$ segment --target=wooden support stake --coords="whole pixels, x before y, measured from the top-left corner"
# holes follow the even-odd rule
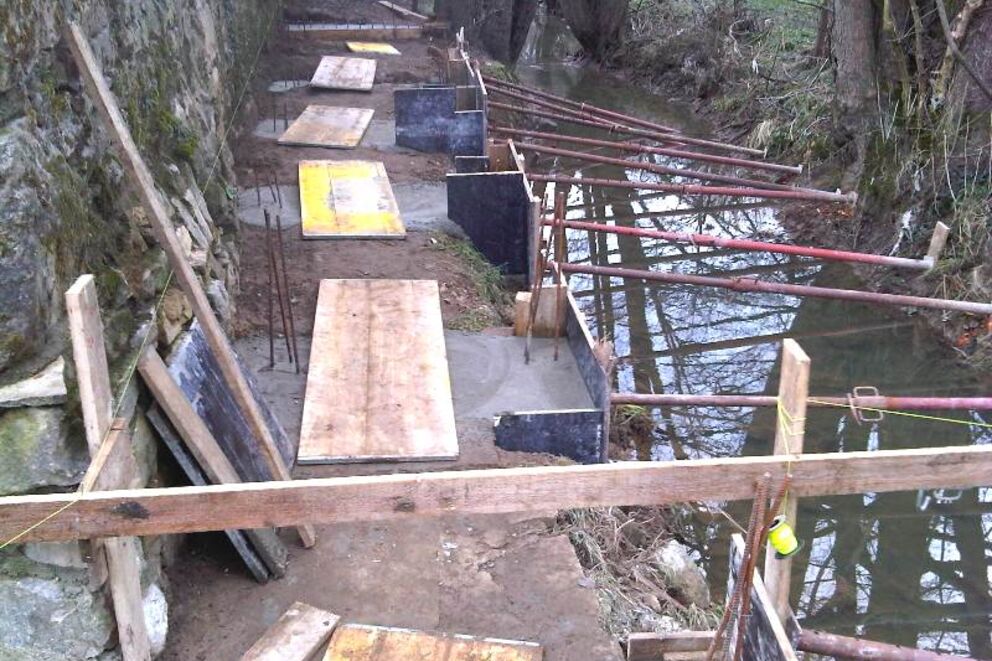
[[[83,275],[65,294],[74,357],[83,411],[84,425],[91,458],[91,468],[80,487],[85,492],[93,486],[109,490],[130,488],[136,473],[130,449],[130,438],[123,424],[112,430],[111,390],[95,283],[92,275]],[[134,537],[118,537],[94,541],[93,552],[97,566],[106,563],[123,658],[127,661],[145,661],[151,659],[151,649],[144,618],[140,573],[139,541]]]
[[[70,22],[67,32],[67,40],[88,92],[121,156],[121,162],[135,187],[147,214],[154,234],[167,256],[177,279],[203,328],[205,336],[236,402],[243,412],[272,474],[279,480],[292,480],[291,476],[281,457],[263,416],[234,357],[229,341],[211,307],[199,279],[186,259],[170,217],[155,186],[153,178],[136,146],[118,105],[98,65],[85,35],[77,24]],[[309,547],[316,543],[316,536],[312,526],[306,525],[297,528],[303,545]]]
[[[930,263],[931,270],[940,259],[949,237],[950,228],[942,222],[937,221],[925,259]]]
[[[798,343],[791,339],[784,339],[783,344],[783,354],[779,388],[779,398],[774,449],[774,454],[798,457],[803,453],[804,435],[810,373],[810,360]],[[777,613],[783,622],[788,616],[792,558],[776,559],[774,550],[769,543],[766,549],[764,573],[764,581]],[[787,493],[782,513],[791,527],[796,527],[797,499]]]

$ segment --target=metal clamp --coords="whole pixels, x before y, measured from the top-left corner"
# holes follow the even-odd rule
[[[857,386],[847,395],[848,403],[852,417],[857,421],[859,425],[865,423],[874,423],[882,421],[885,416],[884,411],[866,411],[858,407],[857,400],[861,398],[879,397],[880,393],[876,386]],[[864,415],[867,413],[871,415]]]

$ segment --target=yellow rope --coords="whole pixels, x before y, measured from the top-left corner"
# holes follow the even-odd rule
[[[152,334],[157,331],[155,324],[157,320],[166,295],[172,282],[174,271],[170,270],[166,282],[154,308],[149,329],[143,337],[135,356],[119,384],[123,384],[118,391],[117,403],[113,411],[112,418],[116,418],[123,406],[124,394],[130,386],[137,369],[137,365],[143,353]],[[62,513],[80,501],[85,494],[77,490],[77,497],[7,540],[0,544],[0,552],[29,533]],[[106,441],[112,430],[112,425],[105,433],[101,440],[101,444]]]
[[[904,411],[859,406],[855,404],[838,403],[813,399],[812,398],[807,401],[811,404],[880,413],[911,418],[938,422],[942,422],[987,428],[992,428],[992,424],[967,420],[958,419]]]
[[[8,546],[12,544],[29,533],[70,508],[78,502],[82,498],[80,497],[69,502],[34,524],[30,526],[13,537],[0,545],[0,552]]]

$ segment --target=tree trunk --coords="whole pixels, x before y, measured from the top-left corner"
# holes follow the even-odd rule
[[[834,18],[831,36],[834,57],[836,61],[836,99],[841,117],[856,119],[858,124],[872,105],[875,93],[875,82],[874,74],[877,62],[875,18],[872,0],[834,0]]]
[[[562,14],[576,38],[591,57],[601,61],[607,59],[613,49],[622,42],[622,36],[627,22],[628,0],[559,0],[558,4]]]

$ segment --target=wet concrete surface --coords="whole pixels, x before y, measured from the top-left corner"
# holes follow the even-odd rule
[[[553,339],[533,338],[531,346],[531,360],[529,364],[524,361],[525,338],[449,331],[445,334],[456,414],[459,419],[488,418],[507,412],[593,408],[593,404],[574,359],[566,343],[562,342],[557,362],[553,356]]]

